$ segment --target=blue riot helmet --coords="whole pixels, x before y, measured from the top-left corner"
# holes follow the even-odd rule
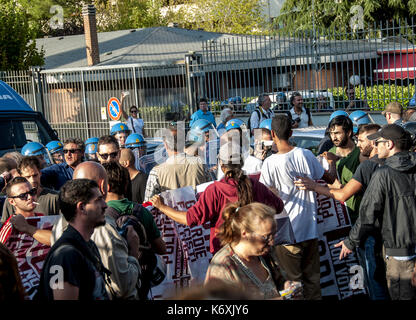
[[[42,166],[48,165],[52,165],[52,161],[48,151],[46,147],[40,143],[38,142],[29,142],[23,146],[21,150],[21,154],[25,156],[39,156],[39,158],[42,162]]]
[[[127,138],[125,143],[125,147],[134,150],[132,151],[137,150],[138,156],[140,157],[146,153],[146,142],[144,138],[141,134],[135,133],[131,133]]]
[[[371,123],[367,113],[363,111],[359,110],[356,110],[349,115],[349,117],[353,123],[353,130],[354,134],[358,132],[358,127],[361,125],[367,124]]]
[[[212,123],[204,119],[198,119],[192,124],[191,129],[201,130],[202,132],[206,132],[213,128],[214,127]]]
[[[331,114],[328,122],[329,122],[333,121],[331,120],[338,116],[347,116],[347,117],[349,116],[347,112],[342,110],[338,110],[336,111],[335,111]]]
[[[111,135],[115,136],[115,137],[119,143],[119,147],[124,148],[125,144],[125,141],[127,137],[130,133],[130,130],[126,124],[119,122],[121,123],[117,123],[111,127],[110,132]]]
[[[227,122],[225,126],[226,131],[228,131],[234,129],[246,129],[246,125],[245,122],[240,119],[232,119],[228,121]]]
[[[98,141],[99,139],[95,137],[94,137],[87,139],[85,142],[85,149],[84,156],[87,161],[98,161],[97,155],[96,154],[98,146]]]
[[[51,156],[54,163],[62,163],[64,162],[63,145],[60,141],[54,140],[55,141],[51,141],[47,144],[46,145],[47,150],[48,148],[49,153]]]
[[[204,119],[197,119],[192,125],[190,129],[193,130],[199,131],[204,133],[206,139],[204,140],[208,141],[209,139],[209,131],[212,129],[216,133],[217,137],[219,136],[217,131],[213,124],[213,123],[210,122]]]
[[[262,120],[259,126],[259,128],[263,128],[267,129],[271,131],[272,129],[272,119],[265,119],[263,120]]]
[[[95,137],[90,137],[92,138],[88,138],[85,142],[85,146],[87,146],[89,144],[98,144],[99,138]]]
[[[242,98],[239,96],[234,96],[236,97],[232,97],[228,99],[229,102],[233,104],[237,104],[238,105],[242,103]]]

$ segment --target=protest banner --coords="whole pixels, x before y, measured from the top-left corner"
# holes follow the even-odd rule
[[[32,237],[26,234],[20,232],[14,229],[8,219],[0,230],[0,241],[13,253],[16,258],[21,279],[24,288],[26,292],[26,299],[32,300],[35,295],[36,294],[44,261],[51,247],[40,243]],[[26,218],[27,222],[31,225],[35,226],[39,229],[48,230],[52,230],[53,224],[58,220],[59,215],[54,216],[39,216]]]

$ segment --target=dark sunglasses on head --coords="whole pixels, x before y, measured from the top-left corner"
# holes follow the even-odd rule
[[[9,198],[18,198],[22,200],[26,200],[28,199],[28,195],[31,195],[32,197],[36,195],[37,194],[37,190],[36,188],[32,188],[30,191],[20,194],[16,196],[9,196]]]
[[[81,149],[63,149],[63,153],[66,154],[69,152],[73,154],[78,151],[81,151]]]
[[[117,157],[118,153],[118,151],[116,152],[99,154],[101,158],[102,157],[105,160],[107,160],[109,156],[113,159]]]

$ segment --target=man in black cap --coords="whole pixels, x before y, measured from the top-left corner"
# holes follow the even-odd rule
[[[410,133],[397,124],[389,124],[367,138],[374,141],[377,148],[379,158],[385,158],[385,165],[375,171],[362,200],[359,212],[359,216],[348,237],[343,241],[334,246],[341,247],[340,260],[350,254],[355,247],[360,245],[371,231],[379,225],[381,229],[386,269],[386,278],[390,296],[392,300],[407,300],[416,298],[416,288],[411,285],[412,272],[415,266],[416,256],[416,241],[414,235],[416,231],[415,219],[416,215],[415,187],[416,183],[416,157],[415,153],[408,151],[412,145]]]

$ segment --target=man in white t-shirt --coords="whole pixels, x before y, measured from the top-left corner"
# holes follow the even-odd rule
[[[128,116],[123,107],[123,103],[126,96],[125,92],[123,92],[121,96],[120,105],[122,116],[126,119],[126,123],[131,133],[137,133],[145,137],[144,124],[144,123],[143,119],[139,118],[139,114],[138,109],[135,105],[133,105],[129,108],[130,116]]]
[[[293,281],[302,281],[305,299],[310,300],[321,299],[320,280],[320,265],[318,245],[318,233],[316,217],[317,213],[317,206],[315,193],[298,189],[293,182],[300,177],[308,177],[312,179],[323,179],[331,183],[335,180],[336,174],[335,162],[331,159],[327,159],[330,164],[330,172],[324,170],[322,166],[311,151],[293,146],[288,141],[292,133],[292,126],[291,119],[282,113],[274,117],[272,121],[272,139],[277,146],[278,152],[270,156],[264,160],[261,172],[260,181],[271,189],[277,190],[279,196],[283,201],[291,222],[295,237],[295,243],[287,245],[280,245],[275,248],[278,256],[280,265],[286,272],[289,279]]]

